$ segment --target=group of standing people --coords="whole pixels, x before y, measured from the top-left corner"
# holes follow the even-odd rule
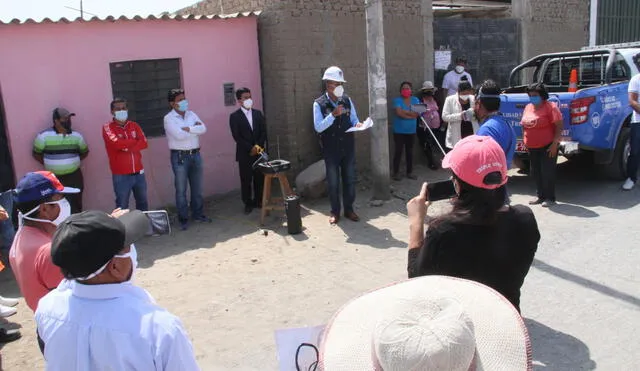
[[[508,170],[515,151],[516,139],[511,125],[499,114],[500,90],[494,81],[486,80],[475,92],[468,81],[459,82],[467,89],[451,95],[447,100],[451,110],[459,130],[448,135],[450,147],[442,162],[442,167],[450,171],[456,196],[453,200],[453,211],[431,219],[425,234],[425,221],[430,203],[427,184],[423,184],[420,194],[407,203],[407,212],[409,220],[408,278],[421,278],[392,284],[354,299],[341,308],[327,325],[319,358],[326,368],[359,370],[372,369],[473,369],[479,365],[500,364],[509,369],[531,369],[532,360],[527,345],[529,341],[520,312],[520,291],[535,256],[540,236],[535,216],[527,205],[510,205],[507,196]],[[401,95],[394,103],[399,131],[408,131],[409,119],[414,126],[419,115],[409,108],[420,100],[411,96],[411,83],[402,82]],[[500,324],[482,325],[492,314],[500,318]],[[396,142],[406,147],[407,137],[396,135]],[[425,90],[434,91],[432,84],[424,83]],[[506,338],[502,326],[512,327]],[[490,345],[500,341],[500,346],[489,351]]]
[[[436,97],[437,89],[431,81],[424,82],[417,96],[414,96],[412,83],[407,81],[400,83],[400,97],[395,98],[393,102],[394,113],[393,122],[394,147],[393,166],[393,179],[398,181],[402,179],[400,175],[400,167],[403,151],[405,155],[406,171],[406,177],[410,179],[417,179],[413,173],[413,149],[414,137],[418,137],[430,169],[436,170],[440,167],[433,154],[441,149],[451,150],[456,143],[462,139],[477,132],[479,125],[473,114],[473,105],[474,93],[471,76],[465,69],[467,61],[465,57],[457,57],[455,68],[446,74],[443,80],[443,87],[447,95],[442,108],[442,116]],[[412,109],[412,105],[424,105],[426,111],[419,113]]]
[[[76,115],[63,107],[55,108],[52,115],[53,125],[36,136],[33,146],[33,156],[46,170],[27,173],[15,186],[7,184],[0,196],[0,221],[3,256],[8,257],[19,287],[30,309],[35,312],[42,297],[56,288],[64,278],[59,266],[51,260],[52,238],[58,227],[73,214],[82,213],[82,191],[85,187],[80,163],[89,155],[89,149],[81,133],[73,129],[71,120]],[[170,152],[170,159],[173,170],[179,221],[182,229],[187,229],[189,220],[212,222],[203,212],[202,183],[202,159],[200,155],[199,136],[206,132],[206,126],[189,107],[183,89],[172,89],[167,96],[171,110],[164,118],[164,126]],[[133,193],[136,210],[148,211],[147,185],[141,153],[148,148],[148,141],[140,125],[129,119],[128,104],[124,98],[114,98],[110,104],[111,120],[102,127],[102,134],[112,176],[116,213],[128,209],[130,197]],[[243,123],[236,120],[237,112],[231,115],[231,130],[238,144],[238,156],[243,193],[247,206],[259,206],[262,188],[260,176],[252,171],[251,162],[257,153],[254,145],[266,146],[266,130],[262,113],[252,109],[249,89],[243,88],[237,92],[239,104],[249,130],[244,130]],[[16,313],[17,299],[0,297],[0,317],[7,317]],[[8,342],[21,337],[18,330],[0,329],[0,342]],[[15,207],[19,213],[17,234],[11,216]],[[247,186],[253,179],[256,183],[254,190],[255,198],[251,198],[251,189]],[[186,197],[188,186],[191,194],[190,204]]]
[[[395,98],[393,102],[394,113],[393,124],[394,145],[393,166],[393,180],[401,180],[400,168],[403,152],[405,157],[407,179],[417,179],[413,172],[413,146],[414,138],[417,134],[423,148],[429,168],[437,171],[438,167],[434,154],[442,149],[446,152],[450,152],[460,140],[472,135],[493,135],[507,153],[507,166],[511,166],[516,146],[515,139],[506,128],[509,124],[499,113],[500,90],[494,82],[484,84],[478,91],[473,87],[471,76],[466,70],[466,58],[459,57],[453,70],[446,74],[443,81],[443,87],[447,93],[442,109],[441,116],[438,103],[434,97],[437,89],[431,81],[425,81],[418,95],[414,96],[411,82],[405,81],[400,84],[400,97]],[[556,204],[555,187],[555,175],[558,153],[563,125],[562,115],[557,105],[549,101],[549,94],[543,83],[535,83],[526,89],[531,101],[524,109],[521,124],[523,131],[523,141],[529,152],[530,168],[536,184],[537,196],[530,204],[548,207]],[[420,113],[411,107],[422,104],[426,108],[426,112]],[[485,103],[478,110],[476,106],[478,98],[485,98]]]

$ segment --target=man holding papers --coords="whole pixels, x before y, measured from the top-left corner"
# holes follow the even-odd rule
[[[319,135],[326,167],[326,174],[331,207],[330,224],[335,224],[339,221],[341,209],[340,194],[340,180],[342,180],[342,202],[344,206],[344,217],[356,222],[360,219],[353,209],[353,204],[355,200],[355,152],[354,133],[346,130],[355,127],[361,128],[363,124],[359,121],[354,103],[344,92],[343,84],[345,83],[343,72],[339,67],[331,66],[324,73],[323,80],[325,84],[325,93],[314,101],[313,105],[314,117],[314,128]]]

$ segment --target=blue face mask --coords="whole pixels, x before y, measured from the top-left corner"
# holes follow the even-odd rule
[[[542,98],[539,96],[530,96],[530,101],[533,105],[537,106],[541,104],[542,102]]]
[[[124,122],[127,120],[128,116],[128,111],[126,110],[119,110],[114,113],[114,117],[117,121]]]
[[[186,112],[188,109],[188,101],[185,99],[178,103],[178,110],[182,112]]]

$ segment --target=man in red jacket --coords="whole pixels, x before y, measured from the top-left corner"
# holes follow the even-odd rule
[[[148,210],[147,193],[147,186],[143,168],[141,151],[148,147],[147,140],[142,130],[138,124],[128,120],[128,111],[126,99],[116,98],[110,104],[113,120],[103,126],[103,137],[108,155],[112,175],[114,191],[116,196],[116,208],[128,209],[130,195],[132,191],[136,202],[136,209],[144,211]]]

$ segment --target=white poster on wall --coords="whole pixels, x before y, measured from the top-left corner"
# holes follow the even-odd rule
[[[447,70],[449,65],[451,64],[451,60],[452,54],[451,50],[436,50],[435,53],[435,69],[438,70]]]

